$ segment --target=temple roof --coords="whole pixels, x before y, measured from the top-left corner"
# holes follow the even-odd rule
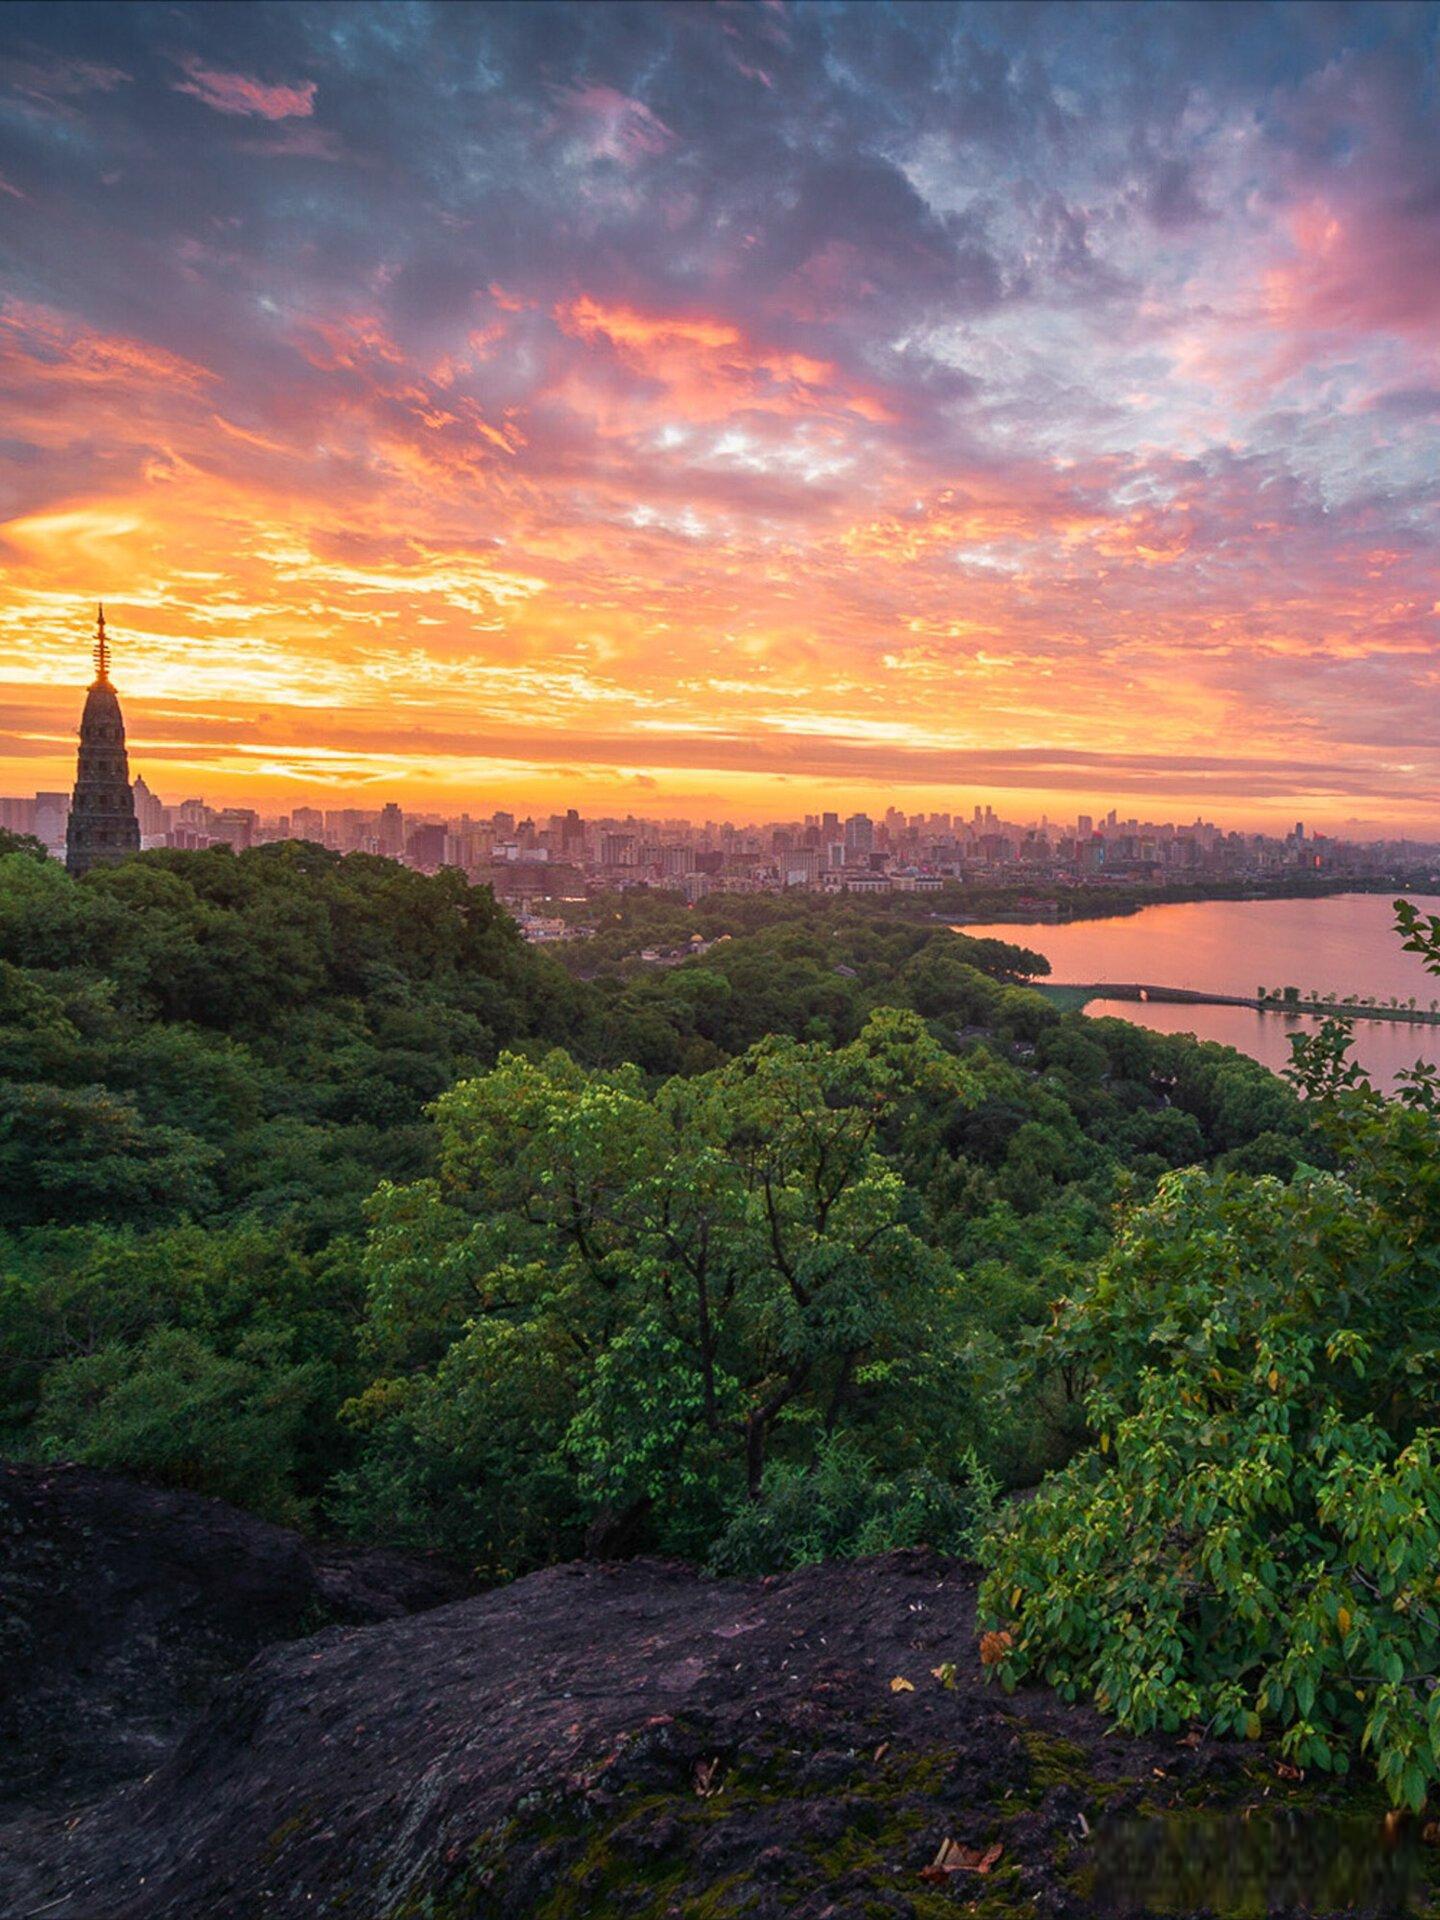
[[[108,679],[97,679],[87,691],[81,722],[82,735],[91,724],[123,725],[119,700],[115,689]]]

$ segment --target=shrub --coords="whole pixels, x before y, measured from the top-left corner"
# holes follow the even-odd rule
[[[971,1453],[962,1460],[958,1481],[948,1481],[925,1469],[908,1470],[887,1478],[879,1474],[872,1461],[843,1437],[823,1443],[810,1467],[777,1461],[767,1468],[760,1497],[737,1506],[711,1552],[711,1566],[714,1571],[750,1577],[828,1560],[853,1558],[923,1544],[952,1555],[969,1554],[993,1511],[996,1486]]]
[[[1346,1059],[1346,1033],[1333,1024],[1297,1047],[1297,1074],[1340,1172],[1299,1171],[1292,1182],[1192,1170],[1165,1178],[1154,1201],[1124,1223],[1113,1248],[1072,1300],[1060,1303],[1046,1347],[1090,1378],[1087,1408],[1095,1442],[993,1532],[980,1607],[1005,1684],[1039,1676],[1071,1699],[1086,1695],[1136,1731],[1197,1721],[1251,1739],[1273,1731],[1292,1764],[1341,1772],[1367,1752],[1393,1802],[1419,1808],[1440,1776],[1440,1092],[1434,1075],[1417,1071],[1399,1101],[1383,1101]]]

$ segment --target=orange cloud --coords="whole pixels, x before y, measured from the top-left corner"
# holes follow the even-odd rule
[[[687,420],[713,420],[740,410],[792,415],[839,410],[876,423],[894,419],[892,411],[876,395],[850,386],[834,363],[792,350],[762,345],[747,337],[736,324],[714,317],[648,313],[626,306],[605,304],[583,295],[555,309],[560,328],[593,348],[610,351],[620,363],[662,387]]]
[[[9,372],[30,384],[73,388],[124,384],[128,390],[138,386],[192,392],[215,377],[205,367],[139,339],[97,333],[48,309],[8,300],[0,309],[0,380]]]

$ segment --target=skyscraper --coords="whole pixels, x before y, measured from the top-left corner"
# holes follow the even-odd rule
[[[848,817],[844,825],[844,845],[848,856],[865,858],[874,850],[875,834],[872,820],[862,812]]]
[[[385,856],[399,861],[405,851],[406,825],[403,813],[396,803],[390,802],[382,807],[379,818],[378,835],[378,851]]]
[[[123,717],[117,696],[109,680],[109,652],[102,605],[99,609],[94,654],[96,677],[88,691],[80,727],[76,779],[66,831],[66,866],[77,877],[95,866],[115,864],[140,847],[140,834],[129,777]]]

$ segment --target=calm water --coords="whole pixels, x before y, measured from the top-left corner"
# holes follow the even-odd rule
[[[1153,906],[1132,915],[1058,925],[1046,923],[965,925],[963,932],[1013,941],[1046,954],[1056,983],[1133,982],[1251,995],[1261,986],[1401,998],[1426,1006],[1440,995],[1440,981],[1429,975],[1415,956],[1401,952],[1387,895],[1349,894],[1309,900],[1223,901]],[[1240,1049],[1278,1071],[1290,1062],[1289,1037],[1314,1025],[1310,1020],[1241,1008],[1094,1001],[1086,1013],[1118,1016],[1163,1032],[1190,1033]],[[1354,1053],[1378,1085],[1391,1090],[1398,1070],[1440,1056],[1440,1027],[1357,1020]],[[1412,895],[1426,912],[1440,912],[1440,898]]]

